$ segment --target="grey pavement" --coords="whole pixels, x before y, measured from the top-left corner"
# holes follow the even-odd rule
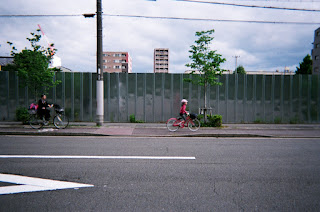
[[[0,135],[27,135],[66,136],[125,136],[148,137],[270,137],[303,138],[320,138],[320,124],[299,124],[295,125],[285,124],[225,124],[220,128],[215,128],[201,127],[198,131],[193,132],[186,128],[179,129],[175,132],[168,131],[165,123],[104,123],[102,127],[97,127],[94,122],[71,122],[69,126],[65,129],[57,129],[52,125],[46,126],[39,130],[33,129],[28,125],[23,125],[19,122],[0,122]]]

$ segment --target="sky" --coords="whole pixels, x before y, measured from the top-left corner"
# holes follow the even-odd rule
[[[154,48],[170,48],[169,73],[182,73],[189,69],[184,65],[190,62],[190,47],[196,39],[195,32],[215,29],[214,38],[210,47],[226,58],[226,62],[220,66],[224,69],[235,70],[235,56],[240,56],[237,60],[237,65],[242,65],[246,71],[282,71],[287,67],[293,72],[306,55],[311,53],[315,30],[320,27],[320,11],[315,12],[244,7],[172,0],[159,0],[155,1],[139,0],[102,0],[103,14],[103,51],[126,51],[132,56],[133,73],[153,73],[153,54]],[[57,0],[53,1],[33,0],[10,0],[0,6],[0,56],[10,56],[10,48],[6,41],[12,41],[19,51],[30,46],[26,38],[30,36],[30,32],[35,32],[39,23],[50,42],[54,43],[63,66],[75,71],[86,72],[96,72],[96,18],[85,18],[80,14],[96,12],[96,0]],[[256,0],[252,1],[236,0],[199,0],[199,1],[254,5],[269,7],[281,7],[320,10],[320,0]],[[303,22],[306,24],[293,24],[255,23],[228,21],[216,21],[169,19],[157,19],[138,17],[127,17],[123,15],[135,16],[172,17],[195,19],[226,20],[262,21],[271,22]],[[2,15],[76,15],[74,16],[38,16],[8,17]],[[42,38],[42,45],[47,46],[46,40]]]

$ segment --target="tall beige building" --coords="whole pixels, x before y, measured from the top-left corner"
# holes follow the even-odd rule
[[[169,49],[167,48],[157,48],[155,49],[154,50],[154,73],[168,73],[169,71]]]
[[[320,28],[316,29],[318,30],[315,30],[314,42],[313,44],[314,46],[312,52],[313,69],[312,72],[314,74],[320,74]]]
[[[132,73],[132,60],[128,52],[103,52],[103,72],[113,73],[118,72],[123,72]]]

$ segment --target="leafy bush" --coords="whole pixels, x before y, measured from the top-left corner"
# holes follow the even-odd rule
[[[23,124],[27,124],[29,119],[29,114],[28,109],[23,107],[20,107],[16,109],[16,120],[18,121],[22,121]]]
[[[140,120],[136,120],[134,113],[133,115],[132,113],[129,117],[130,123],[144,123],[144,121]]]
[[[295,118],[290,119],[290,124],[295,124],[302,123],[299,118],[298,116],[293,117]]]
[[[282,119],[280,117],[276,117],[274,121],[275,124],[281,124],[282,123]]]
[[[222,116],[220,115],[207,115],[207,123],[203,123],[205,122],[202,120],[204,117],[203,115],[198,115],[198,118],[201,122],[201,126],[206,127],[221,127],[222,125]]]
[[[135,123],[136,122],[135,117],[134,113],[133,115],[132,113],[129,118],[130,119],[130,123]]]
[[[264,124],[265,122],[261,119],[257,118],[259,119],[254,120],[254,124]]]

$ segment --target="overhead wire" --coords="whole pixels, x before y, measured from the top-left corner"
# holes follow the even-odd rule
[[[119,17],[137,18],[156,19],[161,19],[165,20],[167,19],[172,20],[176,20],[195,21],[206,21],[225,22],[229,22],[248,23],[269,24],[288,24],[315,25],[319,25],[320,23],[320,22],[298,22],[278,21],[262,21],[248,20],[244,20],[224,19],[217,19],[197,18],[193,18],[173,17],[167,17],[155,16],[151,16],[131,15],[123,15],[107,14],[103,14],[104,16]]]
[[[268,21],[250,20],[228,19],[221,19],[199,18],[194,18],[176,17],[154,16],[137,15],[115,14],[103,14],[103,16],[117,17],[134,18],[156,19],[169,20],[173,20],[194,21],[202,21],[223,22],[227,22],[246,23],[267,24],[285,24],[306,25],[319,25],[320,23],[320,22],[307,22],[285,21]],[[20,18],[29,17],[33,18],[40,17],[83,17],[83,14],[60,14],[34,15],[28,14],[30,15],[0,15],[0,18]]]
[[[235,6],[240,7],[255,8],[270,9],[287,10],[296,11],[313,12],[320,12],[320,10],[318,9],[313,9],[295,8],[280,7],[266,6],[252,5],[242,4],[237,4],[233,3],[219,2],[209,1],[191,0],[175,0],[178,1],[186,2],[197,3],[209,4],[222,5]]]

